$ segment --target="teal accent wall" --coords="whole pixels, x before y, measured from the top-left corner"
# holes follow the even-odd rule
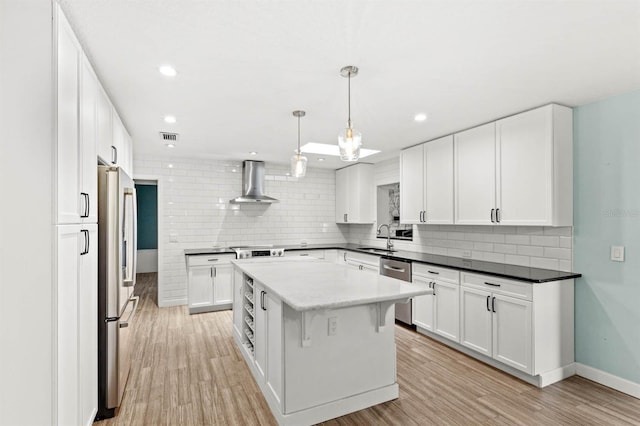
[[[574,270],[583,274],[583,278],[576,280],[575,291],[575,337],[576,361],[592,367],[640,384],[640,90],[574,109]],[[625,262],[610,261],[610,248],[613,244],[625,246]]]
[[[153,185],[149,185],[135,184],[137,195],[137,202],[138,246],[138,250],[151,249],[157,249],[157,186]]]

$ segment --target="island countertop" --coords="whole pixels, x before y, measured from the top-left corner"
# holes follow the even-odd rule
[[[411,283],[380,275],[372,271],[355,269],[351,267],[317,259],[260,258],[262,259],[233,260],[232,263],[277,296],[285,303],[297,311],[337,308],[389,301],[399,301],[422,295],[433,294],[427,284]]]

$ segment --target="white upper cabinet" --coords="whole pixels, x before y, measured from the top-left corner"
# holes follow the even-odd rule
[[[401,193],[400,220],[402,224],[453,224],[453,135],[438,139],[401,151],[400,176]]]
[[[424,156],[424,143],[401,151],[400,160],[400,222],[403,224],[417,224],[422,222],[425,206],[424,195],[425,197],[425,178],[424,169],[425,165]]]
[[[81,155],[81,192],[84,210],[83,215],[83,223],[97,223],[97,107],[98,81],[88,61],[83,55],[80,77],[80,133]]]
[[[111,165],[115,164],[115,151],[113,145],[112,107],[108,97],[103,88],[99,84],[98,91],[97,116],[98,135],[98,155],[104,164]]]
[[[454,219],[454,169],[453,146],[453,136],[451,135],[424,144],[425,184],[425,193],[424,197],[425,201],[423,221],[428,224],[452,224]]]
[[[541,107],[456,134],[454,145],[455,189],[455,224],[542,226],[572,226],[572,110],[555,104]]]
[[[79,65],[81,49],[65,17],[60,13],[58,17],[57,50],[57,140],[56,166],[57,182],[56,188],[57,214],[57,223],[64,224],[79,223],[82,215],[85,210],[81,194],[80,148],[79,139]]]
[[[491,123],[455,134],[454,151],[455,191],[455,224],[470,224],[477,225],[492,224],[492,210],[495,216],[496,203],[495,188],[496,165],[495,144],[495,123]]]
[[[499,169],[496,184],[497,206],[499,210],[497,219],[501,225],[572,226],[572,112],[570,108],[554,105],[547,106],[509,117],[496,122],[497,154]]]
[[[362,224],[374,222],[374,214],[373,195],[374,191],[373,174],[373,164],[367,164],[359,163],[336,171],[336,223],[360,223]]]
[[[113,152],[112,159],[112,164],[120,166],[123,164],[123,160],[125,160],[124,151],[125,130],[123,125],[116,111],[112,109],[112,148]]]

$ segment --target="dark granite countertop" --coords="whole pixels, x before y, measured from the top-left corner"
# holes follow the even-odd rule
[[[340,249],[376,255],[387,258],[405,260],[464,271],[491,275],[509,279],[513,279],[533,283],[539,283],[577,278],[583,276],[578,273],[537,268],[492,262],[423,253],[399,250],[399,251],[374,254],[368,251],[359,249],[363,245],[339,244],[321,244],[301,246],[301,245],[284,246],[285,251],[323,249]]]
[[[364,253],[399,260],[405,260],[464,271],[489,275],[533,283],[540,283],[577,278],[583,276],[578,273],[537,268],[492,262],[415,252],[399,250],[394,252],[374,253],[360,249],[362,245],[343,243],[329,244],[287,245],[280,246],[287,251],[337,249]],[[229,248],[212,248],[186,249],[184,255],[217,254],[236,254]]]
[[[186,256],[192,255],[215,254],[235,254],[235,252],[228,247],[210,247],[208,248],[186,249],[185,248],[184,252]]]

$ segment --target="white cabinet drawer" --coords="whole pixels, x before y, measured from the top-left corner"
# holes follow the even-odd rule
[[[307,257],[319,259],[325,259],[324,250],[292,250],[290,251],[285,251],[285,257]]]
[[[220,263],[227,263],[236,258],[235,254],[212,254],[208,255],[193,255],[189,256],[188,261],[188,266],[214,266]]]
[[[379,257],[375,255],[366,254],[357,252],[348,251],[346,255],[347,260],[351,260],[367,264],[378,267],[380,263]]]
[[[487,275],[482,275],[466,273],[461,273],[461,283],[465,286],[484,290],[499,294],[527,300],[532,300],[532,294],[533,284],[517,281],[503,279]]]
[[[413,262],[413,274],[424,277],[432,278],[450,282],[455,283],[459,283],[460,279],[460,275],[459,271],[450,269],[417,263]]]

